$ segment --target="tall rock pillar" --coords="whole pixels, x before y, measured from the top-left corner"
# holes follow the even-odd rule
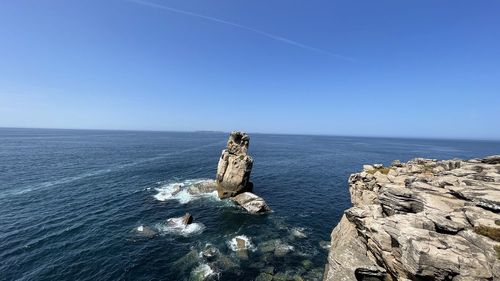
[[[244,192],[251,192],[253,185],[250,181],[250,175],[253,164],[253,159],[247,154],[249,143],[249,136],[245,133],[237,131],[234,131],[230,134],[226,149],[222,151],[218,164],[216,180],[216,185],[219,198],[225,198],[232,197]]]

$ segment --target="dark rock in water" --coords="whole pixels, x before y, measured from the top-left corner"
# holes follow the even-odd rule
[[[280,243],[275,246],[274,255],[277,257],[283,257],[289,253],[289,252],[293,251],[294,247],[284,243]]]
[[[249,136],[245,133],[235,131],[230,134],[226,149],[222,151],[222,154],[218,164],[216,180],[216,184],[219,198],[226,198],[231,197],[243,192],[251,191],[252,187],[250,180],[250,175],[253,164],[253,160],[247,153],[249,142]]]
[[[178,193],[182,191],[182,186],[178,184],[176,185],[175,185],[172,192],[171,191],[172,196],[174,196],[178,194]]]
[[[248,260],[248,247],[247,242],[245,239],[238,237],[236,237],[234,238],[235,242],[235,248],[236,256],[242,260]]]
[[[214,246],[210,244],[207,244],[201,253],[203,258],[208,261],[210,262],[215,260],[219,255],[220,253],[218,249]]]
[[[169,225],[176,226],[186,226],[192,223],[193,222],[193,218],[191,214],[187,213],[184,216],[175,218],[171,218],[167,220],[167,224]]]
[[[500,219],[500,156],[492,156],[484,159],[476,159],[465,161],[456,159],[440,161],[429,159],[418,158],[403,164],[393,165],[382,173],[365,171],[351,175],[349,179],[349,188],[353,207],[345,211],[341,220],[330,235],[332,240],[324,277],[324,281],[344,280],[348,281],[369,280],[500,280],[500,264],[496,250],[498,238],[493,233],[499,229],[497,223]]]
[[[187,213],[182,217],[182,223],[185,225],[191,224],[193,222],[193,218],[191,214]]]
[[[483,159],[482,160],[481,162],[483,163],[490,164],[500,164],[500,155],[492,155],[494,156],[490,156]]]
[[[262,213],[271,211],[271,210],[264,200],[260,197],[252,193],[248,192],[244,192],[232,198],[231,199],[235,202],[241,206],[250,213],[254,214],[258,213]]]

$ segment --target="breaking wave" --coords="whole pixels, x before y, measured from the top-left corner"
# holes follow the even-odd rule
[[[158,233],[165,235],[170,234],[183,236],[185,237],[194,235],[202,233],[204,231],[205,227],[202,223],[193,223],[186,225],[183,224],[179,221],[170,221],[167,223],[160,223],[155,225],[156,229],[160,232]]]
[[[194,200],[199,199],[204,197],[219,200],[217,195],[217,191],[213,190],[206,192],[190,189],[196,185],[210,184],[214,181],[207,179],[190,179],[181,182],[177,182],[165,184],[155,189],[158,193],[153,196],[159,201],[176,200],[181,204],[185,204]]]
[[[256,249],[255,245],[252,242],[250,238],[244,235],[240,235],[233,238],[227,242],[229,248],[233,251],[237,251],[242,249],[246,249],[251,251],[255,251]],[[243,240],[244,242],[244,247],[242,248],[240,248],[239,249],[237,240]]]

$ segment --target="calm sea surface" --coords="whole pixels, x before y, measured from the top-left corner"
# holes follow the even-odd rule
[[[350,206],[347,182],[349,174],[360,170],[364,163],[389,163],[396,158],[405,161],[415,157],[439,158],[475,158],[500,153],[500,142],[402,139],[251,134],[250,153],[254,159],[252,177],[255,192],[265,198],[274,212],[268,215],[254,216],[246,214],[230,203],[211,196],[198,198],[186,196],[168,197],[168,191],[176,184],[188,185],[199,180],[214,178],[218,158],[229,134],[220,133],[190,133],[20,129],[0,129],[0,280],[196,280],[202,274],[211,274],[209,278],[223,280],[254,280],[261,271],[271,271],[280,276],[302,276],[305,280],[318,278],[323,270],[327,252],[320,247],[320,242],[326,240],[344,210]],[[187,212],[194,216],[196,225],[188,231],[176,231],[169,228],[164,220],[182,215]],[[249,243],[248,260],[231,250],[231,240],[237,236],[247,238]],[[208,244],[217,248],[222,259],[215,264],[205,260],[198,255]],[[265,246],[273,243],[289,250],[284,256],[265,250]],[[145,229],[157,235],[149,237],[137,229]]]

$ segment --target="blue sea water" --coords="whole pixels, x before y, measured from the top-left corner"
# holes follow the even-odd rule
[[[196,133],[24,129],[0,129],[0,280],[195,280],[195,274],[208,266],[199,254],[208,243],[215,246],[225,258],[227,267],[212,268],[213,273],[209,278],[221,280],[254,280],[263,268],[273,267],[274,273],[314,280],[323,270],[327,253],[319,243],[329,239],[330,232],[350,203],[347,182],[349,174],[360,170],[363,163],[389,163],[395,159],[406,161],[415,157],[446,159],[480,157],[500,153],[500,142],[480,141],[407,139],[252,134],[249,153],[255,158],[252,176],[254,192],[264,197],[274,212],[267,215],[249,215],[227,201],[220,201],[214,196],[169,200],[161,195],[174,184],[189,184],[194,181],[214,178],[218,159],[228,137],[227,133]],[[167,228],[164,220],[182,215],[187,212],[195,216],[196,227],[188,232],[175,232]],[[253,245],[246,259],[239,257],[230,247],[231,238],[245,235]],[[293,249],[282,257],[260,251],[260,245],[276,239]],[[150,229],[158,235],[147,237],[137,230],[141,227]],[[293,236],[294,229],[303,232],[308,237],[300,238]]]

